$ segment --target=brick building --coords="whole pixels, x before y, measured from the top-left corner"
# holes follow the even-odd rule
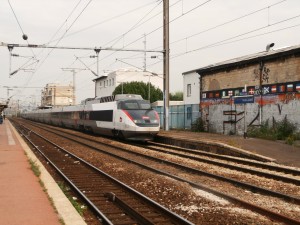
[[[255,54],[233,59],[194,70],[200,77],[200,107],[202,118],[206,122],[207,128],[210,132],[223,133],[227,134],[231,133],[240,134],[246,133],[249,126],[260,125],[269,120],[269,124],[286,118],[297,126],[300,131],[300,45],[291,47],[274,50],[266,51]]]

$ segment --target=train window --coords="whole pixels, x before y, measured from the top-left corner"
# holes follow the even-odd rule
[[[79,117],[80,119],[84,119],[84,112],[82,111],[79,112]]]
[[[146,102],[140,102],[140,108],[143,109],[151,109],[151,107],[150,103]]]
[[[140,101],[132,100],[128,100],[126,101],[122,101],[118,103],[118,109],[133,110],[139,109],[143,109],[146,110],[151,109],[151,106],[149,102],[147,101]]]
[[[124,106],[126,110],[127,109],[139,109],[138,104],[137,102],[125,102]]]

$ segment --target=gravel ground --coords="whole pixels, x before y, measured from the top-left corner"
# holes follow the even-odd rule
[[[89,150],[79,145],[73,144],[58,137],[53,137],[54,140],[66,149],[77,154],[97,167],[114,176],[156,201],[196,224],[280,224],[260,215],[244,209],[212,194],[193,188],[188,184],[176,181],[170,178],[152,173],[142,169],[140,167],[117,160],[111,157],[98,152]],[[278,205],[277,199],[268,197],[264,199],[259,196],[253,199],[253,194],[246,191],[242,194],[240,190],[234,190],[233,186],[219,182],[216,186],[216,182],[206,177],[202,183],[209,186],[211,182],[214,182],[216,187],[235,195],[240,196],[246,200],[251,200],[255,203],[264,206],[269,201],[270,205],[277,206],[272,209],[279,211],[283,208],[290,208],[289,212],[300,215],[299,207],[291,204],[282,205]],[[199,183],[199,178],[190,175],[191,180],[196,179]],[[171,160],[183,161],[175,157]],[[136,147],[131,147],[131,150],[137,151]],[[184,162],[187,164],[193,163],[188,160]],[[158,157],[163,157],[156,153],[152,153]],[[215,170],[207,166],[203,166],[207,169]],[[106,140],[109,143],[114,143],[114,141]],[[53,138],[48,133],[47,138]],[[203,167],[199,163],[195,166]],[[232,171],[227,171],[228,174],[232,174]],[[103,139],[99,137],[95,139]],[[160,167],[164,168],[164,164]],[[38,132],[43,134],[43,131]],[[115,144],[120,146],[120,143]]]

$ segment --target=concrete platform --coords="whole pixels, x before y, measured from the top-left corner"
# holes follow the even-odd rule
[[[82,225],[86,224],[63,193],[50,175],[38,160],[20,136],[11,125],[8,120],[4,120],[4,124],[0,124],[0,211],[0,225],[18,225],[22,224],[39,225],[43,224],[52,225],[57,225],[62,224],[61,221],[65,224],[76,225]],[[40,178],[44,185],[45,192],[39,182],[39,178],[35,176],[30,167],[29,158],[37,164],[41,173]],[[53,205],[51,203],[47,195],[52,199]]]

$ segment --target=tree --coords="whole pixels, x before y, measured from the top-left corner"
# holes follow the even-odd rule
[[[169,99],[172,101],[183,101],[183,92],[178,91],[174,93],[170,93],[169,95]]]
[[[142,96],[144,100],[145,99],[148,100],[149,86],[147,83],[134,81],[135,82],[126,82],[117,86],[114,91],[112,95],[121,94],[123,89],[123,94],[137,94]],[[158,88],[154,86],[150,83],[150,102],[154,102],[159,100],[163,100],[163,92]]]

